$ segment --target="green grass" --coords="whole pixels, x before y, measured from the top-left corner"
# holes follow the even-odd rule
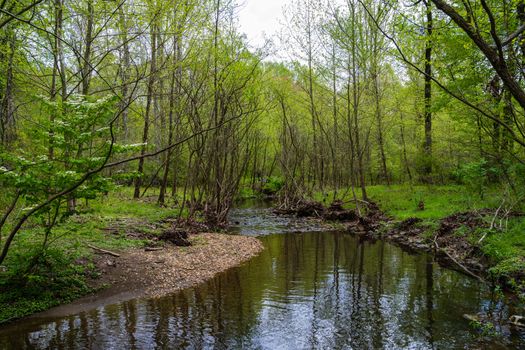
[[[145,196],[139,200],[132,200],[132,189],[124,187],[106,197],[103,197],[96,201],[90,203],[90,207],[93,213],[102,214],[106,219],[127,217],[139,219],[146,219],[150,221],[160,221],[167,218],[172,217],[178,213],[177,209],[166,207],[162,207],[157,204],[158,189],[150,189]]]
[[[240,200],[249,199],[263,198],[276,195],[280,189],[284,186],[284,179],[280,177],[274,176],[270,176],[272,177],[265,178],[262,183],[260,178],[254,185],[254,187],[252,187],[251,179],[245,179],[241,183],[239,191],[236,198]]]
[[[510,220],[507,229],[502,231],[490,231],[482,245],[482,249],[485,254],[491,258],[494,264],[490,271],[497,277],[503,276],[512,278],[518,275],[525,275],[525,218],[515,218]]]
[[[462,186],[405,186],[374,186],[369,188],[368,195],[374,201],[389,214],[398,219],[402,220],[411,217],[430,220],[439,219],[458,212],[485,208],[489,208],[497,206],[497,202],[493,201],[493,197],[489,196],[481,198],[477,195],[472,195]],[[418,206],[421,201],[424,205],[424,210],[419,210]]]
[[[144,246],[149,240],[126,237],[125,230],[146,233],[161,233],[164,226],[158,222],[178,215],[178,209],[158,206],[156,202],[157,190],[149,191],[146,197],[139,200],[132,200],[132,188],[121,188],[107,196],[85,203],[78,203],[79,214],[67,218],[53,229],[50,239],[50,246],[43,254],[42,245],[45,230],[35,222],[32,222],[17,235],[4,265],[7,271],[0,270],[0,323],[41,311],[60,304],[69,302],[92,291],[86,283],[86,277],[94,275],[94,265],[90,263],[93,253],[88,244],[104,249],[115,251]],[[40,259],[34,268],[29,269],[30,263],[35,258]],[[120,229],[110,233],[104,230],[109,227],[115,227]]]
[[[425,186],[393,185],[395,186],[367,186],[367,192],[370,199],[378,204],[380,208],[396,220],[402,220],[413,217],[423,219],[422,224],[433,232],[425,231],[423,235],[432,236],[439,226],[440,220],[455,213],[490,208],[495,210],[501,203],[502,191],[498,188],[486,189],[483,199],[478,193],[472,193],[467,187],[458,185],[440,186],[435,185]],[[483,229],[471,230],[465,227],[457,229],[454,234],[464,237],[471,243],[477,244],[482,236],[487,233],[479,248],[490,260],[493,267],[489,270],[497,277],[525,276],[525,217],[516,217],[510,219],[504,229],[487,232]],[[343,199],[349,208],[354,207],[350,190]],[[316,193],[314,200],[322,201],[323,193]],[[419,210],[418,205],[421,200],[424,204],[424,210]],[[325,198],[332,198],[333,192],[325,193]],[[525,211],[523,207],[517,207],[516,210]],[[486,217],[487,222],[491,222],[492,217]],[[360,190],[356,188],[356,193],[360,195]]]
[[[381,209],[396,219],[403,220],[412,217],[428,220],[440,219],[458,212],[477,209],[497,207],[499,204],[496,197],[489,194],[482,198],[479,195],[470,193],[464,186],[455,185],[443,186],[434,185],[430,186],[419,185],[415,186],[405,185],[396,185],[390,186],[379,185],[375,186],[368,186],[367,191],[368,197],[379,205]],[[343,199],[351,207],[353,206],[352,197],[350,190]],[[322,200],[323,197],[321,193],[316,193],[315,200]],[[424,202],[424,210],[419,210],[418,207],[420,201]],[[333,198],[333,192],[328,192],[327,198]],[[360,190],[356,188],[356,193],[361,200]]]

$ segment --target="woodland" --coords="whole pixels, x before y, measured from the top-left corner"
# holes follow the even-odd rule
[[[79,273],[73,263],[85,246],[59,243],[101,220],[94,212],[103,203],[112,203],[103,210],[117,214],[132,207],[158,219],[159,213],[204,222],[211,228],[225,228],[231,208],[242,198],[271,196],[282,211],[314,200],[327,205],[337,200],[363,217],[373,202],[397,219],[417,217],[430,224],[457,212],[482,210],[486,224],[465,234],[491,259],[494,273],[521,276],[525,266],[525,223],[521,215],[525,193],[525,2],[521,0],[354,0],[330,1],[294,0],[285,6],[282,30],[263,45],[255,48],[238,26],[239,1],[231,0],[2,0],[0,4],[0,282],[5,301],[21,297],[11,290],[24,287],[55,289],[74,284],[78,295],[87,292],[67,276]],[[42,305],[25,308],[26,313],[51,306],[47,299]],[[515,287],[521,291],[521,280],[512,278]],[[94,241],[104,248],[104,238]]]

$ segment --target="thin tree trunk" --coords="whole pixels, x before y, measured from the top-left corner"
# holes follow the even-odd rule
[[[400,134],[402,143],[403,151],[402,149],[403,155],[403,161],[405,165],[405,167],[410,183],[412,183],[412,176],[411,172],[407,155],[406,143],[404,126],[403,115],[404,114],[400,113]]]
[[[92,0],[87,0],[87,20],[85,42],[85,49],[83,54],[82,83],[82,89],[81,93],[85,96],[88,95],[91,79],[91,68],[90,63],[92,51],[92,44],[93,40],[92,36],[94,24],[94,10]]]
[[[14,31],[8,29],[6,31],[6,47],[8,47],[7,58],[7,67],[5,81],[5,89],[1,100],[0,113],[0,144],[7,146],[15,139],[15,131],[14,100],[14,60],[16,41],[16,36]]]
[[[60,68],[60,64],[59,53],[61,46],[60,37],[61,39],[62,25],[62,0],[55,0],[54,4],[55,10],[55,20],[53,40],[53,65],[51,87],[50,93],[50,97],[51,101],[55,101],[57,96],[57,77],[59,73]],[[49,138],[48,153],[48,157],[51,161],[55,158],[54,145],[54,126],[55,114],[51,112],[49,121],[50,123],[50,128],[48,132]]]
[[[351,47],[351,67],[352,85],[353,107],[354,131],[354,138],[356,154],[357,156],[359,181],[363,200],[366,201],[368,200],[366,189],[363,160],[364,150],[361,150],[360,140],[359,119],[359,88],[357,72],[357,45],[356,40],[352,40]],[[356,12],[355,5],[352,4],[351,9],[351,13],[352,33],[354,38],[357,38],[356,24]]]
[[[128,38],[128,28],[126,14],[122,5],[119,10],[119,27],[122,38],[122,65],[120,69],[120,74],[122,87],[121,88],[122,99],[120,103],[122,112],[122,122],[123,140],[127,141],[129,137],[128,124],[128,118],[129,112],[127,107],[130,98],[129,93],[129,86],[130,76],[129,71],[131,67],[131,62]]]
[[[381,98],[379,88],[379,78],[378,76],[377,65],[374,69],[374,89],[375,109],[375,113],[378,131],[378,143],[381,159],[381,165],[383,180],[386,180],[388,186],[390,186],[390,177],[388,172],[386,155],[385,152],[383,130],[383,120],[381,102]]]
[[[155,72],[156,72],[157,36],[157,28],[156,24],[152,24],[151,43],[151,51],[150,74],[148,81],[146,108],[144,118],[144,123],[142,139],[141,156],[143,156],[146,152],[149,135],[150,117],[154,92],[154,88],[156,76]],[[144,158],[140,158],[138,164],[138,175],[135,179],[135,183],[134,198],[137,199],[140,197],[140,191],[144,169]]]
[[[179,68],[178,68],[180,57],[180,46],[181,46],[179,34],[175,34],[173,41],[174,46],[173,51],[173,69],[170,86],[169,107],[169,112],[168,129],[169,127],[168,145],[172,144],[174,136],[174,114],[179,114],[174,111],[179,110],[180,106],[176,106],[176,102],[178,102],[180,94],[180,83]],[[164,171],[159,194],[158,202],[162,205],[165,203],[165,195],[168,183],[168,179],[171,159],[172,155],[172,148],[167,153],[165,157]]]
[[[425,49],[425,77],[424,98],[425,108],[424,112],[425,124],[425,140],[424,147],[425,161],[424,174],[428,178],[432,172],[432,83],[432,42],[433,20],[431,4],[428,0],[426,3],[426,16],[427,20],[426,27],[426,33],[427,35]]]

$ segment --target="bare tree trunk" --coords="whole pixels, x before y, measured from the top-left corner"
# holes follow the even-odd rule
[[[332,62],[332,105],[333,121],[334,139],[334,143],[336,148],[338,147],[340,142],[339,137],[339,125],[337,97],[338,97],[337,84],[337,66],[336,57],[335,42],[332,42],[331,58]],[[339,155],[337,151],[335,151],[332,161],[332,178],[334,189],[333,199],[334,201],[337,197],[338,190],[341,185],[340,180],[340,168],[336,165],[340,162],[338,162]]]
[[[55,21],[53,37],[53,63],[52,78],[50,94],[50,98],[52,101],[56,100],[57,94],[57,77],[60,73],[60,57],[61,45],[62,21],[62,16],[63,12],[62,7],[62,0],[55,0],[54,5],[54,9]],[[53,126],[55,118],[54,113],[50,113],[50,128],[48,133],[49,135],[48,156],[51,161],[55,158],[54,151],[54,133]]]
[[[5,33],[6,46],[8,46],[7,57],[1,57],[5,54],[0,54],[0,58],[5,58],[7,62],[7,67],[5,77],[5,86],[4,91],[0,92],[1,101],[0,102],[0,144],[7,147],[15,138],[15,122],[16,124],[14,113],[14,58],[16,46],[16,36],[14,31],[7,29]]]
[[[314,91],[313,80],[313,62],[311,42],[312,38],[311,28],[309,26],[307,30],[308,38],[308,91],[310,106],[311,121],[313,136],[312,163],[312,187],[315,187],[318,174],[320,171],[319,157],[318,154],[322,152],[320,152],[317,132],[317,122]],[[323,179],[319,178],[321,187],[323,187]],[[310,23],[307,24],[310,26]]]
[[[87,10],[86,33],[84,40],[85,49],[81,57],[77,58],[81,64],[81,89],[80,93],[84,96],[88,96],[89,92],[91,77],[91,63],[93,36],[92,38],[94,23],[94,8],[91,0],[87,0]],[[76,210],[76,201],[75,194],[71,193],[67,199],[67,205],[69,213],[74,213]],[[81,157],[83,145],[79,143],[77,151],[77,159]],[[63,89],[63,99],[65,99],[65,92]],[[92,148],[93,144],[89,144],[91,150]]]
[[[149,137],[150,117],[153,99],[156,75],[157,36],[157,31],[158,29],[156,24],[152,24],[151,41],[151,52],[150,73],[148,81],[146,108],[144,118],[144,123],[142,139],[141,156],[142,156],[146,153],[147,145]],[[135,183],[134,198],[137,199],[140,197],[140,190],[142,183],[142,178],[144,171],[144,158],[140,158],[138,164],[138,175],[135,179]]]
[[[131,67],[131,62],[128,35],[128,28],[126,14],[122,5],[119,9],[119,29],[122,36],[122,65],[120,68],[120,75],[122,87],[121,88],[122,99],[120,103],[122,112],[122,122],[123,140],[126,141],[129,139],[128,122],[129,109],[127,107],[130,98],[129,93],[130,74],[129,71]]]
[[[366,185],[363,162],[364,150],[361,149],[360,141],[359,118],[359,88],[357,70],[358,59],[357,56],[357,45],[356,40],[352,40],[351,47],[351,70],[352,84],[353,106],[354,132],[354,141],[358,164],[358,169],[359,181],[363,200],[366,201],[368,200],[366,189]],[[352,34],[353,38],[357,38],[356,21],[356,12],[355,5],[351,3],[351,12]]]
[[[425,160],[424,175],[428,178],[432,172],[432,83],[432,43],[433,21],[431,3],[426,0],[426,16],[427,20],[426,27],[426,35],[427,33],[425,52],[425,84],[424,93],[425,109],[424,113],[425,123],[425,139],[424,148]]]
[[[214,131],[214,138],[212,143],[214,148],[213,157],[214,174],[212,175],[216,178],[211,178],[213,191],[211,193],[213,198],[212,202],[216,207],[211,209],[217,214],[220,209],[218,207],[222,199],[222,181],[220,161],[220,156],[219,152],[222,150],[220,142],[221,134],[220,128]],[[214,94],[213,117],[214,127],[219,126],[219,105],[220,101],[218,79],[219,70],[218,63],[218,48],[219,34],[220,12],[221,0],[216,0],[216,6],[214,34],[214,39],[213,43],[214,47],[214,51],[213,81]]]
[[[85,43],[85,47],[82,60],[83,64],[81,75],[82,75],[82,89],[81,93],[86,96],[89,92],[89,90],[91,79],[91,68],[90,63],[92,51],[93,38],[92,37],[93,33],[94,21],[94,10],[92,0],[87,0],[87,17],[86,34],[84,42]]]
[[[357,212],[358,212],[360,216],[360,205],[357,196],[355,188],[356,188],[356,174],[355,167],[356,159],[358,151],[356,149],[354,141],[354,128],[357,126],[353,125],[353,106],[352,108],[353,95],[351,91],[352,83],[350,80],[351,76],[349,73],[347,88],[347,121],[348,135],[351,155],[349,165],[349,173],[350,183],[352,194],[356,207]]]
[[[375,113],[378,131],[378,143],[381,159],[381,164],[382,174],[383,180],[386,180],[388,186],[390,186],[390,177],[388,172],[386,155],[385,154],[384,140],[383,131],[383,118],[382,113],[381,98],[379,88],[379,81],[378,72],[376,67],[373,74],[374,76],[373,83],[374,81],[374,89],[375,109]]]
[[[405,167],[410,183],[412,183],[412,175],[409,164],[406,147],[405,132],[403,117],[403,113],[401,111],[400,113],[400,134],[402,143],[403,151],[402,149],[403,155],[403,161],[405,165]]]
[[[169,107],[169,113],[168,130],[169,128],[168,145],[172,144],[174,136],[174,115],[177,115],[177,122],[178,124],[180,106],[177,105],[181,91],[180,87],[181,79],[181,74],[179,66],[180,65],[181,51],[180,35],[178,33],[174,35],[173,44],[173,69],[170,86]],[[165,202],[165,195],[168,183],[169,170],[171,165],[171,159],[173,151],[171,148],[165,155],[164,170],[158,200],[159,204],[163,205]]]

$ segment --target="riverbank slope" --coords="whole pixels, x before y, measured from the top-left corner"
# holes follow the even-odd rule
[[[49,312],[67,313],[69,308],[76,311],[139,297],[153,297],[166,294],[198,284],[231,267],[241,264],[259,253],[264,248],[256,238],[213,233],[205,225],[176,219],[180,211],[169,206],[161,207],[156,204],[156,192],[139,200],[132,200],[129,189],[124,188],[119,191],[80,207],[80,213],[66,218],[55,227],[49,238],[49,245],[43,250],[44,228],[36,222],[31,223],[17,236],[7,260],[0,268],[0,324],[64,305]],[[192,246],[182,247],[172,244],[180,232],[187,238]]]
[[[372,205],[361,220],[355,220],[348,226],[351,231],[358,232],[372,239],[385,239],[410,250],[433,251],[440,261],[455,269],[480,278],[498,281],[525,299],[525,213],[524,203],[510,193],[505,193],[498,189],[487,189],[481,194],[462,186],[412,185],[394,185],[390,186],[367,186],[369,201]],[[355,205],[350,191],[340,191],[339,194],[331,192],[317,193],[313,199],[327,208],[333,198],[340,198],[346,210],[355,210]]]
[[[172,245],[168,245],[157,251],[148,251],[138,248],[129,249],[121,253],[118,258],[107,255],[100,255],[94,259],[101,276],[95,279],[91,279],[88,283],[96,292],[76,300],[71,303],[53,308],[35,315],[37,317],[61,317],[89,310],[98,307],[137,298],[152,298],[161,297],[183,289],[195,286],[212,278],[217,274],[239,265],[258,255],[263,249],[263,245],[258,239],[251,237],[212,233],[203,233],[190,236],[191,247],[179,247]]]

